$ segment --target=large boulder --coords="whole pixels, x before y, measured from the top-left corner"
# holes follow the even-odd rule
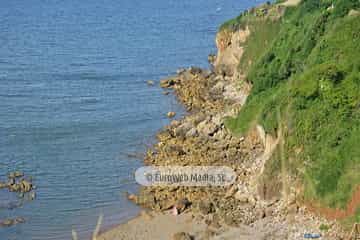
[[[174,128],[173,132],[176,137],[185,137],[188,131],[189,132],[193,127],[193,125],[191,124],[192,123],[187,121],[182,124],[175,128]]]
[[[212,121],[206,120],[201,122],[200,122],[197,127],[197,129],[199,133],[207,136],[211,136],[217,131],[219,126],[218,126],[214,123]]]

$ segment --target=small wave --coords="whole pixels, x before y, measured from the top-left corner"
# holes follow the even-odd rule
[[[92,104],[100,102],[100,98],[96,97],[84,97],[80,99],[80,103]]]
[[[30,83],[32,84],[27,84],[26,87],[33,89],[35,89],[36,87],[36,89],[45,87],[45,83]]]
[[[66,98],[64,99],[67,104],[95,104],[100,102],[101,100],[101,98],[97,97],[90,97],[83,96],[85,97],[70,98]]]

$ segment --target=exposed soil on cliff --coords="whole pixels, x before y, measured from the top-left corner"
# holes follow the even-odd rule
[[[348,217],[354,216],[358,207],[360,207],[360,186],[358,186],[352,195],[351,199],[347,204],[345,209],[341,209],[337,208],[338,209],[329,208],[319,207],[316,203],[312,202],[307,203],[308,207],[313,211],[318,213],[325,217],[326,219],[333,220],[341,220]]]

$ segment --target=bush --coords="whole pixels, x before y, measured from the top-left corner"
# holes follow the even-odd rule
[[[346,0],[334,1],[335,8],[332,12],[327,10],[333,1],[327,0],[304,0],[298,7],[287,10],[277,31],[270,44],[266,47],[260,46],[261,54],[253,54],[260,57],[247,70],[247,80],[253,84],[252,92],[237,118],[227,120],[226,126],[235,132],[243,134],[251,127],[258,123],[262,124],[267,132],[275,135],[279,126],[279,121],[283,121],[287,129],[285,136],[285,154],[288,159],[292,159],[288,171],[302,178],[305,185],[305,196],[319,201],[330,207],[344,207],[356,186],[360,184],[360,110],[360,30],[359,17],[350,17],[346,15],[350,9],[358,8],[358,1]],[[281,169],[277,160],[273,157],[268,164],[271,168],[272,176]],[[254,38],[265,39],[267,34],[255,33]],[[300,153],[294,154],[295,148],[303,148]],[[262,41],[257,41],[256,45],[260,45]]]

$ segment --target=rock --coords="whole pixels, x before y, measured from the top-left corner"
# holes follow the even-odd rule
[[[15,179],[14,178],[10,178],[8,184],[9,185],[14,185],[15,183]]]
[[[198,208],[200,212],[204,215],[207,215],[211,213],[215,212],[215,207],[213,203],[208,201],[200,201],[198,204]]]
[[[181,125],[182,123],[180,121],[176,120],[172,120],[170,123],[170,127],[175,128]]]
[[[15,179],[15,172],[10,172],[8,176],[9,179]]]
[[[217,126],[219,126],[223,124],[222,117],[220,114],[216,114],[218,115],[213,116],[210,118],[210,122],[216,125]]]
[[[28,181],[24,180],[23,179],[20,183],[20,191],[24,193],[31,191],[32,187],[32,183]]]
[[[12,225],[16,224],[14,220],[10,219],[6,219],[0,222],[0,226],[7,227],[14,226]]]
[[[187,198],[183,198],[183,199],[178,200],[175,205],[174,205],[178,212],[178,214],[179,214],[185,211],[191,204],[191,203]]]
[[[193,67],[190,67],[189,72],[194,75],[198,75],[202,73],[203,70],[201,68],[195,67],[191,66]]]
[[[8,186],[8,183],[4,182],[0,182],[0,189],[5,188],[9,187]]]
[[[15,178],[22,177],[25,175],[20,171],[15,171],[14,174]]]
[[[226,198],[228,198],[234,196],[238,189],[236,185],[234,185],[226,192],[225,197]]]
[[[198,114],[197,114],[191,118],[191,122],[195,125],[197,125],[201,122],[205,120],[207,116],[205,114],[201,113],[200,113]]]
[[[25,176],[24,175],[21,171],[13,171],[15,172],[10,172],[8,176],[9,179],[13,179],[21,177]]]
[[[185,137],[186,135],[193,127],[190,122],[184,122],[184,123],[180,125],[173,130],[175,136],[180,137]]]
[[[176,113],[171,111],[167,113],[167,117],[172,118],[176,116]]]
[[[24,218],[20,217],[19,217],[14,220],[16,224],[17,223],[25,223],[26,221]]]
[[[243,203],[247,203],[249,199],[249,196],[246,194],[242,193],[239,191],[237,192],[236,192],[234,196],[235,198],[236,199]]]
[[[227,214],[224,218],[225,225],[226,224],[230,226],[236,226],[236,221],[235,221],[233,216],[231,214]]]
[[[0,221],[0,228],[1,226],[4,227],[9,227],[15,225],[19,223],[24,223],[26,220],[23,218],[19,217],[15,219],[6,219],[2,221]]]
[[[9,191],[12,192],[19,192],[21,189],[21,185],[19,184],[11,184],[9,188]]]
[[[218,129],[218,126],[213,123],[206,120],[201,122],[200,122],[197,127],[198,132],[208,136],[212,136]]]
[[[360,11],[352,9],[351,9],[348,14],[350,16],[359,16],[360,15]]]
[[[192,138],[197,137],[199,136],[198,132],[196,128],[191,128],[186,134],[186,136],[187,138],[192,137]]]
[[[150,208],[154,207],[156,202],[155,198],[151,193],[141,192],[140,193],[136,198],[136,203],[140,205],[142,205],[146,207],[150,207]]]
[[[164,90],[163,95],[169,95],[170,92],[166,91],[165,92]]]
[[[36,194],[33,190],[31,193],[30,191],[29,198],[30,202],[31,201],[35,199],[36,198]]]
[[[159,202],[158,207],[158,209],[163,211],[168,210],[175,207],[175,205],[173,204],[175,200],[171,199],[167,199],[164,201]]]
[[[294,204],[296,201],[296,197],[295,193],[290,193],[287,199],[287,204],[290,205]]]
[[[186,71],[186,69],[182,68],[180,69],[179,69],[176,71],[177,75],[180,75]]]
[[[214,135],[215,138],[222,140],[226,139],[226,138],[228,135],[229,134],[225,131],[227,130],[221,129],[217,131]],[[227,145],[228,147],[228,145],[224,143],[223,146],[225,146],[224,150],[226,147]]]
[[[214,54],[209,54],[208,57],[208,62],[212,65],[215,63],[216,59],[216,55]]]
[[[209,92],[210,92],[211,95],[220,95],[220,97],[221,97],[224,90],[224,83],[221,81],[219,81],[216,85],[211,88]]]
[[[169,155],[175,155],[179,156],[187,154],[186,153],[183,148],[179,145],[174,145],[170,144],[172,145],[166,145],[166,147],[164,149],[165,153],[167,153]]]
[[[194,238],[188,233],[183,232],[179,232],[179,233],[174,234],[172,239],[175,240],[193,240]]]
[[[257,201],[253,196],[249,196],[248,199],[249,204],[254,207],[256,206]]]
[[[212,70],[208,69],[206,69],[201,72],[201,76],[206,79],[210,78],[210,77],[214,76]],[[209,79],[210,82],[212,79]]]
[[[137,196],[134,194],[127,194],[127,199],[131,201],[136,202],[137,200]]]
[[[147,84],[150,86],[154,86],[155,82],[152,80],[147,80]]]
[[[195,75],[190,72],[190,70],[187,70],[182,73],[181,74],[181,79],[184,81],[190,81],[194,79]],[[185,91],[184,93],[186,94]]]
[[[172,77],[168,78],[160,80],[160,86],[163,88],[171,88],[176,84],[178,83],[180,79],[176,77]]]

